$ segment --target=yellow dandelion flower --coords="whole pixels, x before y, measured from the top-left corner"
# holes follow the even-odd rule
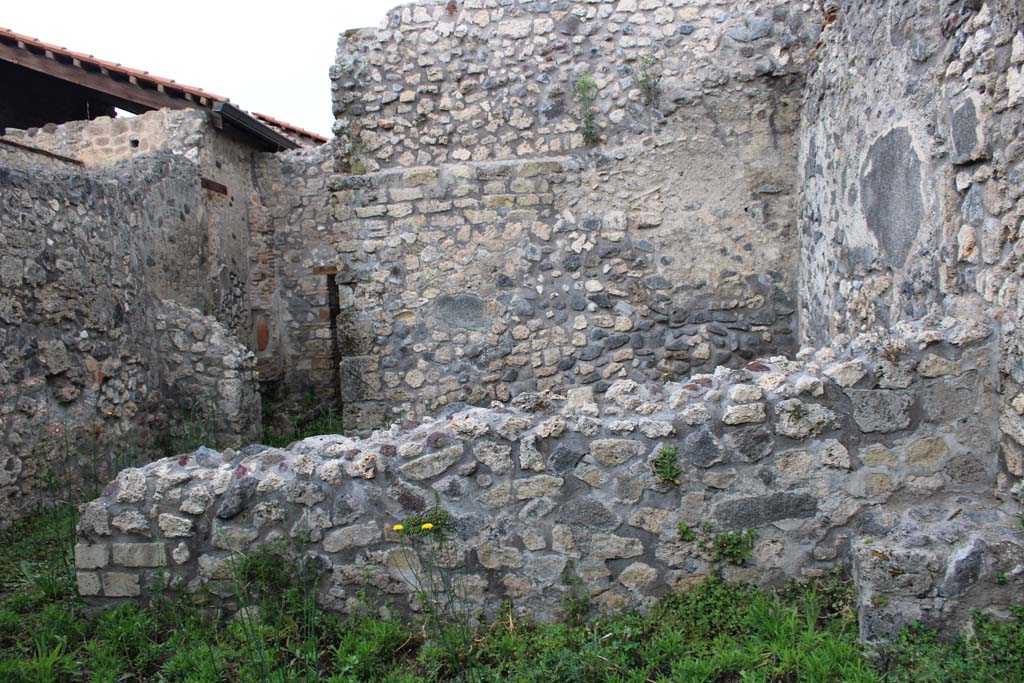
[[[402,531],[405,527],[401,524],[396,524],[392,527],[394,531]]]
[[[434,525],[433,524],[428,522],[421,525],[421,529],[424,530],[428,530],[432,529]]]

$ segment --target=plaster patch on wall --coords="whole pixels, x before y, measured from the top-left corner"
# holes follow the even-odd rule
[[[442,295],[436,301],[434,307],[434,314],[437,322],[447,326],[484,331],[489,331],[491,324],[491,319],[481,298],[472,294],[455,294],[453,295]]]
[[[924,206],[921,188],[921,161],[914,147],[912,138],[906,127],[897,127],[877,139],[870,147],[861,176],[862,211],[868,228],[878,241],[892,267],[901,267],[906,261],[923,221]]]

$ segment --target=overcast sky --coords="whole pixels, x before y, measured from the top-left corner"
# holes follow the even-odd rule
[[[229,98],[236,106],[279,118],[330,137],[332,118],[328,69],[333,62],[338,34],[346,29],[380,25],[386,11],[409,0],[281,0],[277,2],[239,2],[235,0],[148,0],[36,0],[32,2],[5,1],[0,6],[0,26],[38,39],[164,77]]]

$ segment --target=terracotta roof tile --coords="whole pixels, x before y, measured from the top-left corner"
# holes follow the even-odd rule
[[[91,55],[70,50],[0,27],[0,44],[26,51],[34,55],[51,59],[66,66],[73,66],[93,74],[99,73],[121,83],[127,81],[143,89],[156,90],[173,99],[182,99],[182,108],[191,107],[211,109],[218,103],[231,102],[228,98],[205,91],[199,88],[179,83],[174,80],[155,76],[146,71],[129,68],[117,63],[97,58]],[[305,146],[322,144],[328,141],[326,137],[263,114],[251,115],[298,145]]]
[[[162,88],[173,91],[165,94],[184,98],[185,93],[197,99],[206,101],[197,103],[208,107],[218,101],[230,101],[229,99],[194,87],[178,83],[173,80],[154,76],[145,71],[129,68],[117,63],[97,58],[92,55],[77,52],[17,33],[8,29],[0,28],[0,41],[7,43],[15,43],[21,48],[37,54],[41,52],[64,63],[71,62],[88,71],[101,71],[112,77],[116,74],[126,77],[126,79],[147,82],[158,88]],[[88,66],[95,67],[90,70]]]
[[[304,138],[322,144],[327,142],[328,138],[319,134],[288,123],[267,115],[256,112],[251,112],[254,117],[277,129],[283,134],[291,138]],[[295,141],[300,143],[304,141],[300,139]]]

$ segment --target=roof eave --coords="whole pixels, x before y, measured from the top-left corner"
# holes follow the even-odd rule
[[[212,111],[224,120],[247,135],[254,137],[272,147],[274,151],[289,150],[299,148],[299,144],[274,130],[251,115],[228,102],[215,102]]]

